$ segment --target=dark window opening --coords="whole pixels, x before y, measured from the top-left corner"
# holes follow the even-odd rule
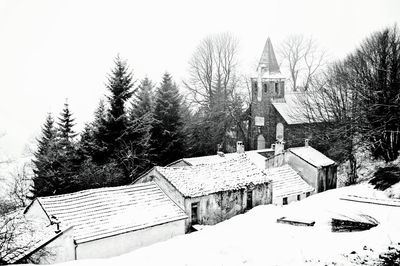
[[[267,84],[265,84],[263,85],[264,89],[264,93],[268,93],[266,92],[268,91]]]
[[[198,203],[192,203],[191,206],[191,223],[194,224],[198,224]]]
[[[275,83],[275,93],[278,94],[279,94],[279,83]]]
[[[253,195],[252,191],[247,191],[247,209],[251,209],[253,206],[253,197],[252,193]]]
[[[285,197],[283,199],[283,205],[287,205],[288,203],[288,199],[289,198]]]
[[[308,197],[312,194],[309,192],[308,192],[306,193],[306,197]]]
[[[254,82],[254,88],[257,89],[257,82]]]
[[[300,195],[297,195],[297,201],[300,201],[301,197]]]

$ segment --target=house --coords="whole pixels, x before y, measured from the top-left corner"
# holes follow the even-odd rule
[[[314,193],[315,189],[304,180],[293,168],[286,164],[285,165],[264,170],[265,174],[272,179],[273,185],[273,198],[272,203],[276,205],[286,205],[294,201],[298,201],[303,199],[309,196]]]
[[[60,233],[64,232],[64,237],[58,237],[46,242],[40,249],[54,246],[57,239],[57,246],[62,247],[57,249],[54,256],[50,259],[51,263],[90,258],[106,258],[123,254],[138,248],[171,238],[185,233],[185,222],[188,217],[183,210],[164,193],[155,182],[147,182],[149,183],[115,187],[111,187],[86,190],[68,194],[36,198],[25,210],[25,216],[44,220],[47,224],[58,223]],[[37,250],[30,250],[25,256],[34,256]]]
[[[287,164],[292,168],[310,185],[315,189],[315,193],[322,192],[331,189],[336,188],[337,184],[337,164],[332,160],[308,144],[308,140],[305,140],[305,145],[300,147],[296,147],[285,150],[282,149],[273,156],[266,159],[266,168],[270,169]],[[275,147],[282,145],[278,143]]]
[[[197,224],[212,225],[232,217],[260,204],[270,204],[272,201],[272,186],[271,181],[265,173],[264,173],[243,154],[232,154],[230,159],[222,159],[218,162],[212,163],[212,160],[208,160],[209,164],[202,164],[186,166],[155,167],[137,179],[134,183],[139,184],[153,181],[159,185],[175,202],[185,210],[189,217],[186,221],[186,230],[189,231],[192,226]],[[179,165],[184,161],[180,161],[176,163]]]
[[[304,139],[312,139],[314,134],[318,134],[318,130],[322,130],[321,123],[313,121],[307,118],[304,106],[301,99],[306,96],[304,92],[285,91],[285,84],[286,78],[281,74],[279,65],[276,58],[272,44],[269,37],[266,42],[257,68],[251,79],[252,97],[251,106],[249,110],[251,115],[251,131],[250,149],[260,150],[269,147],[277,141],[285,141],[288,148],[302,145]]]
[[[302,147],[289,148],[285,154],[286,160],[289,165],[294,169],[297,170],[308,183],[315,188],[315,192],[317,193],[336,188],[337,186],[337,164],[332,160],[317,150],[307,144]]]

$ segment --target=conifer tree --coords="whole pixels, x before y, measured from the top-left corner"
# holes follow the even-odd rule
[[[74,120],[72,117],[72,113],[70,112],[68,102],[65,102],[64,105],[64,109],[63,109],[60,117],[59,118],[59,122],[58,122],[60,138],[64,141],[66,142],[70,142],[76,135],[76,133],[72,129],[75,124],[74,125]]]
[[[125,156],[122,156],[124,164],[130,174],[130,178],[133,179],[139,174],[152,166],[151,161],[151,151],[150,140],[151,128],[153,120],[152,92],[154,86],[148,78],[144,78],[141,82],[136,91],[136,96],[132,102],[132,106],[129,112],[128,127],[128,134],[125,140],[125,148],[123,151]]]
[[[33,173],[34,171],[33,183],[31,188],[31,192],[33,197],[44,196],[52,195],[55,189],[56,185],[55,175],[53,169],[52,155],[56,153],[56,130],[54,127],[54,120],[51,114],[49,113],[44,124],[42,128],[42,134],[38,142],[38,146],[37,150],[34,154],[35,158],[33,160],[34,168]]]
[[[132,78],[132,72],[129,71],[126,61],[122,61],[118,55],[115,60],[115,67],[112,71],[108,78],[108,83],[106,86],[111,93],[108,98],[110,104],[110,108],[108,111],[107,123],[106,124],[107,136],[106,140],[108,145],[109,151],[111,154],[120,146],[120,142],[121,138],[126,131],[127,127],[127,120],[125,106],[125,102],[129,100],[133,94],[132,89],[133,85]]]
[[[154,120],[152,127],[151,145],[154,153],[158,155],[153,158],[155,164],[163,166],[182,157],[184,153],[184,140],[182,132],[181,103],[182,100],[177,87],[168,73],[165,73],[161,85],[156,91],[154,112]]]
[[[143,116],[146,114],[152,113],[153,105],[152,103],[153,91],[154,86],[150,79],[147,78],[147,77],[143,79],[138,87],[136,95],[136,100],[132,102],[131,116],[138,118]]]
[[[56,193],[58,194],[74,192],[80,190],[78,175],[83,158],[77,147],[77,145],[74,139],[76,135],[73,129],[74,124],[74,120],[70,111],[68,103],[66,102],[58,120],[58,137],[56,143],[56,151],[53,155],[56,160],[56,167],[54,171],[57,175],[59,182],[58,188],[56,189]]]
[[[37,151],[34,156],[45,155],[50,145],[54,140],[56,136],[56,131],[54,127],[54,121],[53,117],[51,113],[48,113],[47,117],[42,129],[42,137],[38,140],[38,144]]]

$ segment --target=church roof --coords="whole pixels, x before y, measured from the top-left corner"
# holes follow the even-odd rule
[[[259,63],[257,70],[261,68],[262,72],[268,72],[269,74],[274,73],[280,73],[280,69],[276,58],[272,44],[270,38],[268,38],[265,44]]]
[[[272,104],[278,113],[280,114],[287,124],[291,125],[294,124],[301,124],[310,123],[310,120],[306,117],[306,113],[305,108],[299,98],[304,97],[304,93],[286,93],[285,97],[285,101],[281,102],[273,102]]]

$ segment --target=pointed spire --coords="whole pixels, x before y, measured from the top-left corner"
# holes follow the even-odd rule
[[[265,44],[264,49],[261,56],[259,64],[257,68],[257,71],[261,70],[263,72],[276,73],[280,73],[279,65],[278,65],[270,38],[268,36],[268,38]]]

